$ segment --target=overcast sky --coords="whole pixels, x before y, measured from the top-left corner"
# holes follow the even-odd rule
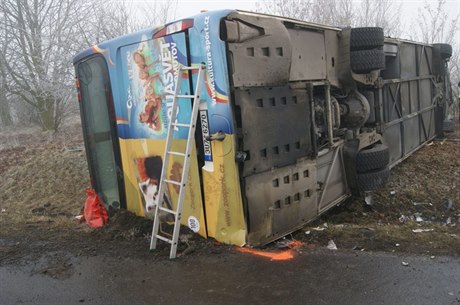
[[[248,10],[255,10],[255,3],[258,1],[252,0],[235,0],[231,1],[213,0],[204,0],[200,1],[196,0],[179,0],[179,4],[177,12],[177,17],[185,17],[199,13],[202,9],[211,10],[229,8]],[[401,0],[393,2],[403,3],[403,11],[402,15],[410,18],[413,16],[417,16],[417,10],[422,7],[423,9],[424,1],[420,0]],[[452,17],[460,13],[460,0],[447,0],[447,4],[446,4]],[[436,4],[437,0],[429,0],[430,3]],[[352,1],[359,5],[361,1]]]
[[[176,16],[178,19],[197,14],[202,10],[212,10],[230,8],[254,11],[256,0],[235,0],[231,1],[213,0],[204,0],[200,1],[196,0],[178,0],[179,4],[177,9]],[[402,3],[402,11],[401,15],[402,25],[406,34],[409,29],[410,31],[411,24],[417,16],[419,9],[423,9],[425,1],[419,0],[395,0],[395,2]],[[459,14],[460,14],[460,0],[447,0],[446,7],[451,18],[453,18]],[[434,7],[438,0],[428,0]],[[457,41],[460,41],[460,33],[457,33]],[[352,1],[359,5],[361,1]]]

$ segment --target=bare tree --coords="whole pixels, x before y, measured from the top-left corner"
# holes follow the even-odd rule
[[[287,0],[274,0],[272,1],[260,1],[256,3],[256,10],[260,12],[278,15],[297,19],[306,21],[339,26],[351,26],[354,16],[352,0],[312,0],[308,1],[296,0],[291,1]]]
[[[352,1],[341,0],[338,4],[338,9],[341,13],[336,16],[337,19],[338,17],[338,25],[346,26],[350,26],[354,25],[354,21],[356,18],[357,14],[355,11]]]
[[[81,34],[87,46],[90,46],[123,35],[139,30],[139,17],[136,16],[136,7],[124,0],[118,1],[109,1],[103,2],[90,0],[91,14],[87,16],[87,19],[85,23],[79,25]]]
[[[345,0],[317,0],[311,3],[311,20],[314,22],[332,25],[343,26],[350,25],[348,24],[340,24],[340,21],[345,20],[351,20],[351,16],[347,16],[343,13],[350,13],[341,10],[340,4],[343,3],[348,6],[352,6],[352,2]]]
[[[7,79],[6,72],[3,65],[2,61],[0,61],[0,127],[7,127],[12,125],[13,123],[10,106],[8,98]]]
[[[307,1],[297,0],[292,1],[286,0],[275,0],[271,1],[260,1],[255,4],[258,11],[268,13],[294,18],[307,21],[321,23],[330,25],[341,26],[382,27],[387,35],[395,36],[401,34],[401,22],[400,13],[403,2],[397,3],[390,0],[364,0],[360,3],[355,3],[351,0],[311,0]]]
[[[81,34],[87,45],[91,45],[123,35],[141,30],[141,29],[163,24],[174,18],[177,7],[177,0],[163,1],[165,0],[143,3],[139,4],[132,0],[115,0],[103,2],[94,0],[90,0],[91,12],[85,23],[80,25]]]
[[[371,26],[383,28],[385,35],[397,37],[401,34],[401,19],[400,14],[402,7],[402,2],[398,3],[390,0],[363,0],[357,14],[356,22],[356,26],[367,27],[371,27]]]
[[[419,32],[415,36],[417,39],[427,43],[441,42],[446,43],[453,44],[458,36],[460,13],[452,19],[449,19],[446,7],[446,0],[437,0],[435,7],[429,2],[425,0],[423,10],[419,9],[418,12],[418,16],[416,20],[416,25],[418,25]]]
[[[178,0],[158,0],[145,3],[139,7],[143,16],[143,21],[141,25],[144,27],[150,27],[164,24],[176,18],[176,13],[178,4]]]
[[[460,28],[459,24],[460,20],[460,13],[450,19],[446,8],[447,0],[438,0],[434,5],[426,0],[424,4],[423,10],[419,9],[418,14],[414,28],[419,30],[412,36],[416,39],[428,43],[446,43],[453,46],[453,53],[450,59],[449,68],[452,86],[455,93],[459,90],[457,86],[460,80],[460,59],[459,48],[460,41],[458,41]]]
[[[13,122],[12,119],[9,101],[7,97],[8,88],[7,79],[6,67],[3,61],[3,56],[0,56],[0,127],[6,127],[11,126]],[[4,21],[0,25],[0,41],[5,41],[6,30],[5,23],[5,19],[3,15],[2,11],[0,11],[0,19]],[[0,52],[3,54],[6,52],[6,43],[2,43]]]
[[[110,1],[104,2],[93,0],[3,0],[0,9],[2,18],[1,31],[2,48],[0,56],[0,108],[2,115],[1,122],[9,122],[7,116],[7,95],[14,96],[32,107],[18,107],[18,109],[33,109],[42,128],[46,130],[57,130],[68,113],[75,98],[74,92],[72,58],[75,54],[87,47],[108,39],[139,30],[140,28],[163,23],[175,13],[177,1],[158,1],[139,10],[133,1]]]
[[[68,105],[74,94],[72,79],[73,70],[70,63],[72,57],[81,46],[75,44],[77,33],[77,24],[83,21],[86,12],[84,3],[76,0],[3,0],[2,11],[6,33],[4,38],[5,50],[1,55],[1,60],[11,80],[11,84],[8,88],[9,93],[21,98],[22,101],[30,104],[38,116],[41,127],[46,130],[57,130],[68,109]]]
[[[271,1],[260,1],[256,2],[256,11],[269,14],[273,14],[296,19],[303,20],[307,21],[310,17],[310,9],[308,5],[308,2],[300,0],[275,0]]]

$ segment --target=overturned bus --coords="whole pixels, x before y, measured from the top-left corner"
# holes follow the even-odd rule
[[[205,65],[204,84],[200,94],[199,115],[186,190],[182,222],[200,235],[235,245],[262,245],[294,231],[351,196],[380,188],[389,180],[389,169],[441,133],[450,91],[447,63],[452,53],[451,45],[444,44],[431,45],[385,37],[381,28],[337,28],[280,17],[232,10],[210,12],[104,42],[80,53],[74,59],[83,130],[92,185],[107,206],[125,208],[141,216],[150,216],[145,207],[157,194],[160,174],[177,78],[182,78],[180,92],[193,95],[198,76],[189,71],[179,73],[179,66]],[[190,121],[192,98],[189,103],[180,103],[176,122],[183,123]],[[174,130],[174,144],[179,150],[187,141],[187,131],[177,123]],[[180,177],[184,159],[170,161],[167,177]],[[178,188],[169,184],[167,192],[173,206],[178,194]]]

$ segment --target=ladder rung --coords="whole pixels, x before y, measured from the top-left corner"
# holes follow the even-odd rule
[[[172,240],[169,239],[163,236],[157,234],[156,237],[157,238],[161,240],[169,243],[172,244]]]
[[[165,175],[162,175],[159,192],[161,194],[167,191],[167,184],[172,184],[180,187],[179,196],[177,200],[177,206],[176,210],[160,206],[155,209],[155,216],[152,231],[150,246],[151,250],[156,249],[157,241],[160,240],[170,244],[170,258],[172,259],[176,257],[179,236],[180,234],[180,224],[185,196],[184,188],[186,188],[190,166],[190,152],[195,135],[191,132],[195,129],[197,122],[197,118],[199,110],[199,103],[198,101],[202,86],[205,81],[203,75],[206,68],[204,64],[199,65],[179,67],[179,71],[194,70],[193,73],[197,72],[197,78],[196,85],[193,91],[185,92],[182,93],[180,83],[182,77],[177,77],[173,103],[173,114],[168,127],[168,134],[166,138],[165,161],[162,165],[162,173],[165,174],[169,167],[168,166],[172,155],[183,156],[184,160],[182,177],[180,181],[168,179],[165,179]],[[184,152],[176,151],[171,147],[171,143],[174,139],[174,127],[187,127],[189,131],[189,136],[187,139],[187,148]],[[165,212],[175,215],[175,220],[173,234],[168,238],[159,234],[160,224],[159,212]],[[186,123],[177,123],[177,108],[180,102],[186,102],[194,101],[190,117],[190,121]],[[195,91],[195,95],[188,94]]]
[[[176,185],[181,186],[181,183],[177,181],[166,179],[162,180],[167,183],[170,183]]]
[[[179,156],[181,156],[185,157],[186,155],[185,153],[174,151],[168,151],[168,154]]]
[[[177,213],[176,211],[163,207],[159,207],[160,210],[171,214],[176,215]]]
[[[171,123],[171,125],[181,127],[186,127],[190,128],[191,126],[190,124],[178,123]]]

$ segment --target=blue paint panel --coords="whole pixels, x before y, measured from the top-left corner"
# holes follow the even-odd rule
[[[186,43],[184,31],[154,40],[150,39],[162,27],[158,27],[119,37],[95,46],[80,53],[74,58],[74,64],[92,54],[99,53],[104,56],[108,64],[117,121],[118,135],[122,138],[142,138],[161,139],[166,137],[170,114],[170,110],[175,82],[171,79],[177,78],[177,63],[188,66]],[[222,10],[213,12],[207,12],[192,17],[194,24],[188,31],[189,35],[189,43],[190,61],[192,65],[206,64],[205,82],[200,97],[204,106],[200,107],[208,110],[209,130],[210,135],[220,131],[230,134],[234,132],[232,111],[229,100],[230,91],[225,42],[219,39],[220,21],[234,10]],[[178,123],[188,123],[191,107],[185,103],[181,103],[178,116]],[[140,52],[145,60],[148,75],[147,80],[140,76],[141,69],[133,57],[136,52]],[[187,138],[187,128],[179,128],[175,131],[174,138]],[[183,94],[190,93],[189,83],[185,73],[181,88]],[[152,101],[152,93],[161,97],[161,107],[156,107]],[[196,86],[196,73],[192,78]],[[168,65],[169,57],[175,58]],[[146,112],[151,118],[146,120]],[[154,119],[157,112],[159,120]],[[155,74],[160,76],[153,80]]]
[[[219,39],[220,20],[233,11],[228,10],[224,11],[210,12],[201,14],[194,19],[194,27],[189,30],[190,44],[190,54],[192,64],[206,63],[206,83],[201,92],[201,99],[206,101],[207,105],[209,124],[209,130],[211,134],[221,131],[231,135],[234,132],[231,106],[230,105],[230,89],[228,76],[227,59],[225,42]],[[214,120],[215,116],[224,119]],[[196,82],[196,76],[193,81]]]
[[[177,76],[182,77],[181,86],[181,93],[186,94],[190,93],[189,83],[187,74],[178,75],[179,71],[179,65],[187,66],[187,55],[184,33],[178,33],[169,36],[153,40],[145,36],[141,37],[142,42],[122,47],[120,51],[120,65],[123,72],[120,84],[120,96],[117,100],[116,108],[119,137],[124,138],[140,138],[161,139],[166,138],[171,114]],[[190,101],[180,101],[179,105],[177,123],[189,123],[191,111]],[[174,138],[187,138],[189,128],[183,127],[176,127]]]

